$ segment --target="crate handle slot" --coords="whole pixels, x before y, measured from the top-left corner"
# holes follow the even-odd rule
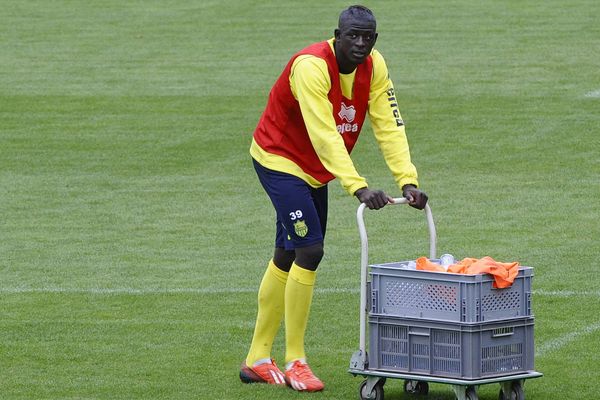
[[[505,337],[514,335],[514,328],[512,327],[504,327],[502,328],[494,329],[492,333],[492,337]]]
[[[430,335],[429,333],[423,332],[413,332],[411,331],[407,333],[412,336],[416,336],[429,337]]]

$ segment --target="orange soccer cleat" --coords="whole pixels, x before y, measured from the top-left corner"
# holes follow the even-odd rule
[[[241,381],[245,383],[265,383],[275,385],[286,385],[285,376],[277,366],[275,360],[271,359],[270,362],[261,363],[257,365],[253,365],[252,367],[248,367],[244,361],[242,364],[239,375]]]
[[[314,375],[308,364],[300,360],[296,360],[285,372],[285,377],[288,385],[295,390],[299,391],[314,392],[323,390],[324,386],[322,381]]]

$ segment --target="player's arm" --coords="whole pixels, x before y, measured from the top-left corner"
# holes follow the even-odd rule
[[[369,115],[375,136],[388,167],[392,173],[397,184],[404,196],[408,198],[410,204],[418,208],[423,208],[427,200],[427,196],[422,192],[418,190],[418,177],[416,168],[412,163],[403,120],[399,110],[393,84],[389,76],[386,64],[380,53],[374,50],[372,55],[373,59],[373,76],[371,84],[369,103]]]
[[[353,194],[359,189],[367,187],[366,179],[359,175],[346,149],[342,138],[338,132],[333,114],[333,107],[328,98],[328,94],[331,87],[331,84],[326,62],[318,57],[310,56],[299,56],[291,68],[290,81],[292,92],[299,103],[303,118],[312,144],[321,162],[327,170],[340,180],[341,184],[348,193]]]

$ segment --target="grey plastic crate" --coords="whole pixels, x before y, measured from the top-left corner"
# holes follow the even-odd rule
[[[467,275],[413,270],[402,268],[407,262],[370,265],[371,287],[370,309],[372,314],[377,315],[418,318],[457,322],[480,322],[532,316],[531,301],[531,288],[533,273],[533,267],[520,267],[518,275],[510,287],[501,289],[493,288],[493,278],[490,274]]]
[[[413,319],[371,316],[369,320],[370,343],[369,352],[369,370],[400,372],[449,378],[470,379],[505,376],[534,370],[534,318],[513,319],[504,321],[475,324],[441,322]]]

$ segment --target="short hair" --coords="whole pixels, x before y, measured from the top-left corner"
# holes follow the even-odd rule
[[[338,27],[342,26],[343,21],[349,18],[363,19],[367,19],[371,20],[376,23],[375,17],[372,11],[368,8],[364,6],[360,5],[352,5],[347,8],[341,12],[339,18],[338,23]]]

